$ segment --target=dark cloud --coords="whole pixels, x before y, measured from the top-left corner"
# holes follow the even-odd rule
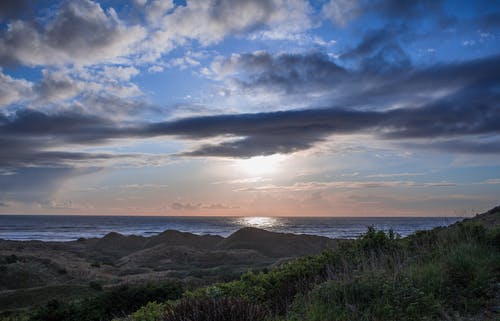
[[[77,2],[67,2],[61,8],[56,19],[52,23],[47,31],[46,35],[48,43],[53,47],[75,55],[81,55],[82,48],[88,47],[97,49],[108,46],[116,41],[119,34],[117,31],[117,23],[105,15],[99,5],[85,0],[77,4]]]
[[[316,87],[335,89],[336,85],[346,86],[341,79],[348,79],[350,90],[343,99],[346,104],[330,104],[321,109],[312,105],[309,109],[256,113],[215,115],[186,118],[162,122],[125,122],[88,114],[67,111],[48,113],[25,109],[9,116],[0,115],[0,133],[3,150],[0,160],[0,167],[35,166],[63,166],[88,160],[95,160],[119,157],[124,155],[86,153],[66,150],[63,146],[90,146],[116,139],[174,136],[190,140],[216,138],[221,142],[202,146],[190,151],[183,151],[182,155],[199,156],[247,157],[280,153],[290,153],[308,149],[336,134],[370,133],[379,138],[401,142],[426,139],[456,139],[457,147],[453,150],[459,152],[497,152],[496,144],[500,130],[500,93],[497,88],[500,81],[500,56],[495,56],[479,60],[433,66],[428,68],[394,72],[391,76],[385,75],[381,76],[361,71],[349,71],[340,67],[321,54],[272,56],[261,54],[241,56],[240,64],[249,69],[255,65],[259,72],[246,86],[284,86],[290,91],[300,91],[303,85],[311,90]],[[366,104],[373,106],[375,102],[387,104],[374,109],[361,108]],[[286,79],[286,65],[296,78]],[[483,137],[479,141],[478,136],[489,136],[490,142],[485,145]],[[427,96],[423,101],[412,97]],[[443,92],[436,96],[431,96],[436,92]],[[399,104],[398,108],[392,108],[393,104]]]
[[[394,34],[391,30],[385,29],[376,30],[367,32],[357,46],[341,55],[341,58],[346,59],[354,58],[363,57],[370,55],[379,50],[381,46],[394,41]]]
[[[428,67],[406,66],[404,53],[401,60],[395,59],[389,61],[391,55],[380,55],[384,59],[369,58],[369,63],[362,64],[360,68],[350,69],[344,68],[327,56],[320,53],[279,55],[273,56],[266,53],[256,53],[239,56],[219,63],[215,70],[223,74],[235,69],[228,76],[236,81],[241,91],[260,91],[271,94],[282,94],[285,101],[291,97],[295,101],[305,100],[307,105],[310,97],[321,97],[323,105],[335,105],[346,109],[367,107],[377,110],[398,107],[417,107],[429,104],[459,90],[464,93],[495,92],[494,86],[498,81],[500,56],[493,56],[475,60],[434,65]]]
[[[407,143],[401,145],[406,148],[417,149],[422,149],[433,150],[441,152],[446,151],[446,152],[461,153],[484,154],[500,154],[500,137],[496,136],[494,141],[484,141],[480,139],[474,140],[466,138],[457,139],[453,139],[438,141],[434,141],[423,143]]]
[[[9,117],[3,116],[0,119],[0,132],[3,138],[21,139],[25,136],[51,138],[55,143],[68,142],[84,142],[99,141],[102,137],[113,135],[109,131],[114,131],[112,121],[93,115],[87,115],[75,112],[56,112],[51,114],[29,109],[21,109],[16,112],[16,114]]]
[[[70,167],[76,163],[127,157],[134,157],[134,155],[117,155],[109,153],[95,153],[71,151],[65,150],[64,145],[75,145],[75,149],[80,145],[92,145],[113,138],[118,138],[122,135],[118,125],[111,121],[98,117],[72,112],[63,112],[48,114],[34,110],[24,109],[19,111],[14,115],[8,117],[4,115],[0,116],[0,143],[2,150],[0,157],[0,167],[10,167],[14,168],[35,166],[52,167]],[[129,130],[125,136],[133,134],[133,130]]]
[[[389,25],[384,28],[367,32],[360,42],[353,48],[343,53],[340,58],[344,60],[351,60],[358,61],[361,70],[366,73],[367,72],[379,74],[392,73],[410,69],[411,65],[411,60],[400,44],[400,38],[405,38],[406,42],[411,36],[406,26],[391,26]]]
[[[86,126],[65,127],[60,128],[43,126],[34,131],[30,126],[26,131],[20,130],[21,126],[11,123],[0,128],[5,133],[5,128],[11,128],[20,137],[18,140],[4,141],[3,145],[8,147],[0,159],[1,165],[13,167],[20,164],[37,164],[42,167],[51,164],[74,162],[82,160],[119,157],[116,155],[51,151],[41,151],[37,142],[44,139],[43,129],[51,128],[50,136],[58,136],[58,143],[47,146],[55,149],[63,143],[93,144],[115,138],[143,138],[169,135],[193,140],[204,138],[225,136],[230,139],[214,145],[204,145],[193,151],[184,152],[184,155],[199,156],[247,157],[280,153],[289,153],[307,149],[335,134],[371,133],[382,138],[394,140],[406,140],[445,137],[463,137],[479,135],[500,135],[500,128],[496,125],[500,120],[500,109],[498,105],[486,106],[471,104],[459,104],[451,105],[445,102],[415,109],[398,109],[378,112],[341,110],[329,108],[275,112],[269,113],[210,116],[188,118],[175,121],[125,127],[121,127],[114,123],[100,122],[100,127],[96,125],[92,128],[92,135],[78,132],[88,130]],[[479,151],[465,146],[463,150],[469,149],[475,151]],[[493,103],[500,101],[497,96]],[[55,117],[61,120],[68,117]],[[480,100],[479,104],[486,103]]]
[[[364,5],[365,9],[385,16],[389,18],[394,18],[407,19],[418,18],[432,14],[438,13],[438,14],[442,13],[442,0],[429,0],[411,1],[389,0],[379,0],[377,1],[365,1]]]
[[[0,3],[0,21],[4,20],[16,19],[28,15],[32,13],[32,8],[28,0],[2,0]]]
[[[441,19],[446,17],[442,6],[443,0],[437,0],[407,1],[393,0],[330,0],[323,8],[324,14],[338,25],[343,26],[349,22],[365,14],[376,15],[386,20],[412,22],[411,21],[429,17]]]
[[[232,75],[236,77],[235,79],[243,89],[266,88],[271,91],[278,89],[290,93],[303,92],[309,90],[314,90],[320,88],[331,88],[342,81],[349,81],[351,75],[347,70],[331,60],[326,54],[319,52],[313,52],[305,55],[299,54],[283,54],[274,56],[266,52],[256,52],[258,53],[243,54],[234,59],[223,61],[216,67],[216,72],[224,73],[228,71]]]
[[[245,114],[199,117],[184,119],[169,123],[155,124],[148,131],[152,133],[177,135],[192,139],[206,137],[226,136],[233,137],[244,137],[215,145],[206,145],[194,151],[185,153],[185,155],[200,156],[249,157],[259,155],[268,155],[278,153],[289,153],[310,148],[316,143],[323,140],[329,135],[335,133],[344,133],[364,131],[376,126],[383,116],[382,114],[373,112],[361,112],[332,109],[316,109],[312,110],[301,110],[254,114]]]
[[[475,19],[475,23],[478,27],[482,29],[489,30],[500,28],[500,12],[496,12],[488,13]]]

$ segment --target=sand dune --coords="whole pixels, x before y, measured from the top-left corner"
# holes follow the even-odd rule
[[[226,238],[212,235],[198,235],[171,230],[167,230],[155,236],[147,237],[110,233],[101,238],[81,239],[69,242],[16,241],[0,240],[0,305],[18,290],[39,292],[43,287],[88,285],[92,281],[98,281],[106,287],[124,283],[135,283],[173,278],[196,284],[200,284],[230,279],[249,269],[263,269],[297,256],[319,253],[326,248],[335,246],[336,240],[318,236],[278,233],[252,228],[243,228]]]

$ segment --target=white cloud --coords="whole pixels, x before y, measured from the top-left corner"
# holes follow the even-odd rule
[[[103,10],[99,4],[89,0],[67,2],[58,9],[45,25],[40,28],[27,21],[15,21],[9,24],[4,36],[0,41],[0,60],[19,62],[28,66],[49,65],[76,64],[84,65],[108,62],[118,62],[132,52],[134,45],[146,36],[146,30],[140,26],[127,26],[119,19],[114,9]]]
[[[27,80],[21,79],[12,78],[11,76],[4,74],[2,69],[0,67],[0,107],[25,100],[33,95],[33,84]]]
[[[58,101],[67,99],[73,97],[79,93],[83,88],[85,84],[70,77],[68,73],[62,70],[54,71],[50,71],[45,68],[42,72],[43,77],[41,81],[36,85],[36,89],[38,96],[41,101]]]
[[[500,179],[489,179],[483,182],[485,184],[500,184]]]
[[[295,0],[260,0],[256,1],[236,0],[209,0],[205,1],[188,1],[186,6],[171,7],[152,2],[146,10],[152,31],[147,39],[140,48],[142,62],[153,62],[172,49],[193,40],[204,46],[216,43],[228,36],[241,35],[252,32],[253,38],[257,36],[270,39],[289,39],[291,34],[303,32],[312,26],[310,15],[312,11],[307,1]]]
[[[105,66],[103,70],[103,75],[107,77],[109,79],[123,81],[128,81],[133,77],[139,74],[139,70],[133,66],[129,67],[115,66]]]
[[[359,15],[361,10],[357,0],[331,0],[325,4],[322,9],[323,15],[329,19],[338,26],[342,26],[346,25],[349,21],[353,19]]]

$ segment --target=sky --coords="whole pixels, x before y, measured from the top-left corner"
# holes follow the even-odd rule
[[[486,210],[500,203],[500,0],[457,1],[433,0],[411,1],[387,0],[247,0],[159,1],[149,0],[55,1],[1,0],[0,11],[0,213],[9,214],[296,216],[465,216]]]

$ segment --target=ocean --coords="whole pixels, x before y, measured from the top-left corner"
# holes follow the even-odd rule
[[[71,241],[82,237],[86,238],[101,237],[110,232],[116,232],[127,235],[135,235],[150,236],[160,233],[165,230],[170,229],[197,234],[207,234],[220,235],[226,237],[241,228],[249,226],[265,229],[270,231],[327,236],[333,238],[356,238],[366,232],[368,226],[373,226],[377,229],[387,231],[391,228],[402,236],[406,236],[417,230],[427,230],[440,226],[446,226],[463,219],[459,217],[317,217],[175,217],[149,216],[85,216],[63,215],[0,215],[0,238],[11,240]]]

